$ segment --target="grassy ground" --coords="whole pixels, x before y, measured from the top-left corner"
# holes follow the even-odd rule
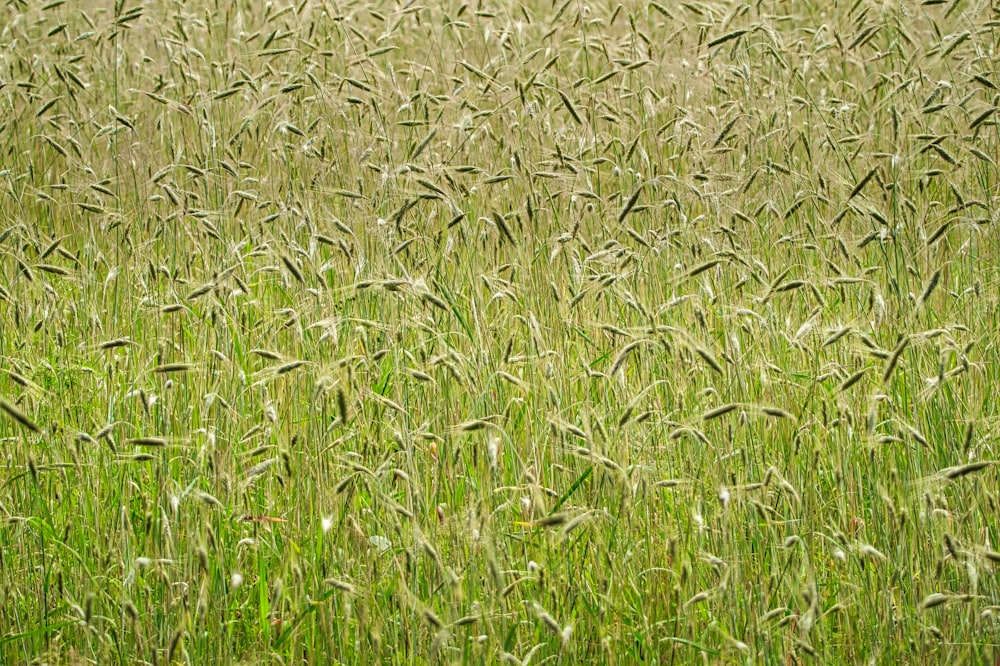
[[[998,341],[998,11],[987,2],[528,2],[167,2],[8,1],[0,11],[0,662],[65,664],[354,663],[989,663],[998,656]]]

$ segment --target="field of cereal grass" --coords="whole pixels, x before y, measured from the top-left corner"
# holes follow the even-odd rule
[[[334,2],[10,0],[0,10],[0,662],[91,664],[993,663],[998,657],[998,361],[1000,10],[987,1],[723,2]]]

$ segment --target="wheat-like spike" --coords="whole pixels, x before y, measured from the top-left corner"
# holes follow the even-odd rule
[[[911,437],[918,443],[925,447],[929,447],[929,443],[925,436],[916,428],[908,424],[903,424],[906,430]]]
[[[126,346],[131,346],[136,344],[133,341],[127,338],[118,338],[112,340],[106,341],[98,344],[98,348],[102,350],[108,350]]]
[[[67,276],[71,274],[71,271],[62,267],[50,264],[39,263],[34,266],[34,268],[47,273],[62,276]]]
[[[561,531],[562,535],[567,535],[579,527],[588,522],[593,518],[593,514],[590,512],[586,512],[573,518],[566,522]]]
[[[300,284],[305,282],[303,276],[300,270],[293,260],[288,256],[282,253],[280,256],[283,263],[289,272]]]
[[[138,437],[128,439],[125,443],[129,445],[152,447],[165,447],[168,443],[168,439],[157,437]]]
[[[952,480],[957,479],[972,473],[978,472],[995,464],[995,461],[977,461],[972,463],[954,467],[947,468],[939,472],[947,479]]]
[[[443,623],[436,613],[428,607],[424,607],[422,610],[422,616],[427,623],[436,629],[439,629],[443,627]]]
[[[492,214],[493,220],[498,228],[502,233],[506,240],[513,245],[517,245],[516,241],[507,225],[506,221],[502,215],[494,211]]]
[[[712,145],[712,148],[717,148],[727,137],[738,120],[740,116],[736,116],[730,120],[717,135]],[[740,34],[735,34],[736,38],[747,31],[736,31]],[[725,41],[729,38],[733,38],[734,37],[724,36],[721,40]],[[713,43],[709,43],[709,48],[713,47]],[[715,40],[717,44],[722,42]]]
[[[728,403],[712,409],[704,413],[701,418],[702,421],[707,421],[715,419],[734,411],[740,407],[740,403]]]
[[[533,525],[537,527],[552,527],[564,525],[570,520],[570,514],[566,513],[557,513],[546,516],[534,521]]]
[[[654,483],[654,488],[674,488],[688,483],[690,482],[683,479],[663,479]]]
[[[342,592],[352,595],[356,593],[356,589],[354,585],[344,580],[333,578],[328,578],[323,581],[325,585],[328,585]]]
[[[941,593],[931,593],[925,597],[919,604],[921,609],[925,611],[949,602],[952,598],[952,596]]]
[[[932,275],[920,296],[917,300],[917,307],[922,306],[929,298],[937,286],[941,277],[942,269],[938,268]]]
[[[909,344],[910,340],[909,336],[905,336],[893,351],[886,364],[883,374],[883,383],[888,382],[902,354]]]
[[[336,400],[341,423],[346,424],[349,420],[350,415],[346,393],[343,388],[338,386],[336,392]]]
[[[562,631],[562,628],[554,618],[540,606],[536,605],[536,610],[539,620],[551,631],[557,635],[561,635]]]
[[[567,95],[560,90],[557,90],[563,104],[578,125],[582,125],[584,124],[582,119]]]
[[[694,349],[699,356],[718,374],[724,374],[723,368],[711,353],[706,348],[699,346],[694,346]]]
[[[193,495],[207,505],[221,508],[223,506],[221,502],[216,498],[212,495],[206,492],[202,491],[196,491]]]
[[[278,376],[286,374],[306,364],[306,361],[300,360],[293,360],[280,365],[274,369],[274,373]]]
[[[0,409],[16,422],[26,429],[32,432],[37,433],[42,432],[38,425],[14,405],[1,397],[0,399]]]
[[[187,363],[170,363],[168,364],[164,364],[153,368],[152,372],[155,374],[162,374],[183,373],[187,372],[195,367],[193,364]]]
[[[745,35],[749,31],[746,29],[739,29],[723,35],[710,41],[707,46],[710,49]],[[718,140],[714,143],[717,145],[721,142]]]
[[[856,372],[850,376],[837,387],[838,392],[842,392],[847,390],[859,382],[864,376],[870,368],[866,367]]]
[[[424,151],[433,139],[437,131],[437,127],[435,127],[417,144],[415,146],[409,157],[410,161],[415,161]]]
[[[401,414],[407,414],[406,410],[400,405],[392,400],[383,396],[376,392],[372,391],[365,394],[377,402]]]
[[[623,206],[618,216],[617,221],[620,225],[626,219],[635,206],[641,194],[643,186],[639,185]]]
[[[876,173],[878,170],[878,166],[870,170],[855,186],[850,193],[847,200],[849,201],[859,194],[864,188]]]
[[[453,427],[455,430],[461,432],[473,432],[487,428],[498,428],[498,426],[490,421],[483,419],[472,419],[460,423]]]
[[[780,408],[769,406],[760,406],[759,409],[764,414],[771,417],[785,419],[794,420],[795,418],[792,414]]]
[[[806,285],[808,283],[803,280],[791,280],[775,287],[770,291],[773,293],[781,293],[796,290]]]
[[[191,291],[184,299],[189,302],[196,300],[213,290],[217,285],[213,282],[209,282]],[[180,309],[181,306],[178,304],[176,309]],[[166,308],[171,306],[166,306],[163,311],[166,312]]]
[[[975,428],[974,422],[970,420],[966,425],[964,432],[962,452],[967,454],[971,446],[974,434]]]
[[[622,366],[630,353],[644,342],[643,340],[635,340],[624,347],[615,358],[608,373],[609,376],[614,376]]]
[[[969,131],[974,130],[991,117],[996,112],[997,108],[995,107],[990,107],[981,113],[974,119],[970,123],[968,127]]]
[[[835,343],[844,337],[852,331],[853,327],[849,325],[845,325],[835,331],[821,343],[821,347],[827,347]]]
[[[699,604],[704,602],[708,600],[711,596],[711,591],[702,591],[697,593],[688,599],[682,606],[685,609],[691,606]]]

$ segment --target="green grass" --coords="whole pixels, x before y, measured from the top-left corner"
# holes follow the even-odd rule
[[[66,664],[991,663],[998,658],[997,362],[1000,259],[998,149],[1000,14],[986,2],[533,3],[251,2],[11,2],[0,9],[0,520],[0,662]]]

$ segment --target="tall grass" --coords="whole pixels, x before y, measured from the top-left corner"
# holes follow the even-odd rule
[[[112,3],[14,0],[0,12],[0,662],[57,663],[986,663],[997,659],[997,532],[998,240],[997,11],[987,2],[604,3],[180,2]]]

